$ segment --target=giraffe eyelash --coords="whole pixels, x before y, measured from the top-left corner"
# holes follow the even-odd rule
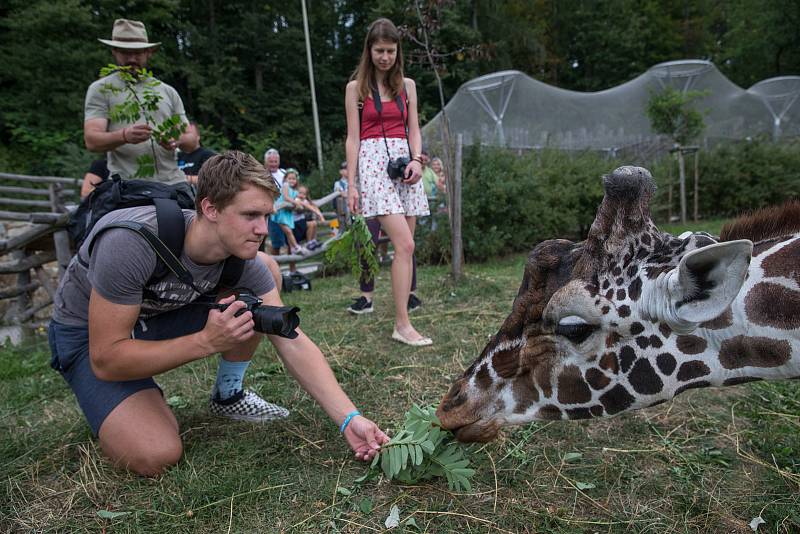
[[[582,319],[576,316],[571,316],[561,319],[555,329],[555,333],[566,338],[573,343],[578,344],[586,340],[598,327],[594,325],[587,323]]]

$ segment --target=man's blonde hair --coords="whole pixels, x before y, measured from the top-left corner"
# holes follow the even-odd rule
[[[251,155],[240,151],[231,150],[214,156],[205,162],[199,173],[197,183],[196,208],[199,216],[202,216],[201,203],[202,199],[207,198],[220,211],[232,202],[234,197],[248,185],[258,187],[266,191],[274,201],[280,194],[277,185],[268,170]]]

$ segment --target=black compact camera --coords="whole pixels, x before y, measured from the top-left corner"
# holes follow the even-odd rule
[[[407,166],[410,162],[410,159],[406,157],[399,157],[394,160],[390,159],[387,165],[387,173],[390,178],[395,181],[399,181],[404,179],[405,171]]]
[[[240,291],[237,300],[244,302],[246,306],[235,315],[240,315],[246,311],[252,312],[253,318],[255,324],[254,328],[257,332],[293,339],[297,338],[298,334],[295,330],[299,325],[300,320],[297,313],[301,310],[297,307],[280,307],[261,304],[262,300],[248,291]],[[209,307],[223,311],[228,308],[228,304],[204,303]]]

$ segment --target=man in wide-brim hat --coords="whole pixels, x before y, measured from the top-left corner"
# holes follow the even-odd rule
[[[118,73],[114,73],[92,83],[87,92],[85,106],[84,139],[87,149],[94,152],[106,152],[109,172],[125,179],[132,178],[139,169],[138,159],[142,156],[155,156],[155,174],[142,178],[172,184],[186,185],[185,174],[178,168],[175,158],[175,148],[191,149],[191,139],[187,136],[153,144],[150,140],[153,128],[168,118],[177,115],[188,125],[182,100],[174,88],[153,78],[141,77],[134,88],[141,101],[145,89],[153,91],[159,96],[158,109],[149,113],[150,124],[142,115],[137,121],[127,122],[112,119],[112,110],[130,98]],[[147,30],[142,22],[124,19],[118,19],[114,22],[111,39],[98,39],[101,43],[110,46],[116,64],[137,71],[145,68],[150,58],[161,43],[148,41]]]

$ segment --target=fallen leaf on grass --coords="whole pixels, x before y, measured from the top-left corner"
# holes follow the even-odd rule
[[[399,517],[399,509],[397,505],[393,505],[390,510],[390,514],[385,521],[385,527],[388,529],[394,528],[398,526],[400,522]]]
[[[130,512],[114,512],[107,510],[98,510],[97,513],[98,516],[104,519],[114,519],[120,517],[125,516],[130,514]]]
[[[760,515],[754,518],[753,518],[749,524],[750,528],[755,532],[756,532],[759,526],[763,524],[766,524],[766,522]]]

